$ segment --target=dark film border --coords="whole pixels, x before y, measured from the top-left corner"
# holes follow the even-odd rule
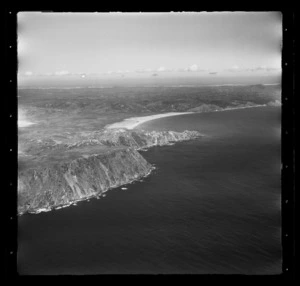
[[[243,279],[252,280],[261,279],[269,281],[275,281],[295,278],[295,102],[295,13],[289,11],[271,10],[272,11],[280,11],[282,16],[283,35],[282,56],[282,129],[281,135],[282,161],[281,179],[282,181],[282,200],[281,204],[282,226],[282,275],[257,276],[231,275],[189,275],[189,277],[194,276],[202,276],[198,278],[209,278],[217,281],[221,279],[233,278],[237,280]],[[4,178],[4,214],[5,222],[4,273],[6,278],[19,277],[17,269],[17,240],[18,236],[17,197],[17,140],[18,142],[17,124],[17,13],[23,11],[66,12],[70,12],[70,9],[24,9],[6,8],[3,13],[4,40],[4,67],[6,73],[4,79],[5,92],[2,100],[4,109],[2,115],[4,115],[5,137],[5,155],[3,164],[6,170]],[[118,11],[127,12],[139,12],[200,11],[199,9],[182,9],[178,10],[166,9],[106,9],[101,7],[101,10],[97,9],[93,9],[87,10],[83,9],[77,10],[72,9],[72,12],[93,12],[97,11],[102,12]],[[228,7],[222,11],[246,11],[243,9],[228,9]],[[176,280],[182,278],[186,279],[186,275],[176,275]],[[166,278],[171,275],[154,275],[154,277]],[[251,8],[249,11],[271,11],[267,9],[256,10]],[[219,11],[219,10],[206,10],[203,11]],[[145,275],[138,275],[144,277]]]

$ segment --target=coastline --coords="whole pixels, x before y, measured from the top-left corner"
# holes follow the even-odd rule
[[[34,211],[29,211],[21,213],[18,213],[18,216],[21,216],[25,214],[38,214],[44,212],[49,212],[53,210],[57,210],[68,207],[73,205],[76,206],[78,202],[85,201],[95,198],[99,199],[101,197],[105,197],[105,193],[112,189],[123,187],[138,181],[142,181],[142,180],[150,175],[156,168],[153,164],[150,170],[146,175],[133,179],[129,181],[125,184],[120,185],[116,185],[105,190],[100,193],[80,198],[69,202],[65,204],[58,205],[53,207],[45,208],[38,209]]]
[[[191,112],[173,112],[157,114],[147,116],[135,117],[131,117],[123,120],[119,122],[112,123],[105,126],[105,129],[126,129],[131,130],[137,127],[137,126],[147,122],[153,120],[166,117],[176,116],[188,114],[205,113],[203,112],[195,112],[189,111]],[[228,107],[216,110],[206,111],[204,112],[217,112],[241,109],[259,107],[263,107],[268,105],[266,104],[260,104],[258,105],[246,106]]]
[[[170,113],[157,114],[148,116],[140,117],[132,117],[119,122],[114,123],[106,126],[105,128],[110,129],[129,129],[129,130],[133,129],[139,125],[152,120],[167,117],[189,114],[196,114],[202,112],[172,112]],[[84,197],[73,201],[69,201],[68,203],[62,205],[58,205],[54,207],[44,208],[38,209],[34,211],[30,212],[24,212],[17,215],[22,215],[27,213],[30,214],[37,214],[43,212],[48,212],[52,210],[56,210],[77,204],[77,202],[84,201],[94,198],[100,198],[103,194],[111,189],[122,187],[128,184],[130,184],[136,181],[139,181],[146,177],[150,175],[155,168],[153,165],[151,169],[146,175],[131,180],[126,183],[121,185],[113,186],[104,191],[100,193]],[[213,110],[209,112],[229,111],[230,110],[242,109],[256,107],[263,107],[268,105],[263,104],[261,105],[245,106],[235,107],[231,107],[225,108],[221,110]],[[145,151],[149,148],[143,149],[145,148],[139,148],[137,150]],[[169,144],[172,145],[174,144]]]

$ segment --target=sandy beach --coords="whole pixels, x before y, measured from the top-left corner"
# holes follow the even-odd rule
[[[196,112],[168,112],[170,113],[156,114],[148,116],[137,117],[133,117],[125,119],[122,121],[111,124],[110,124],[104,127],[107,129],[126,129],[131,130],[138,126],[139,125],[152,120],[161,118],[166,117],[182,115],[187,114],[192,114]],[[225,111],[239,109],[250,108],[266,106],[266,104],[260,104],[262,105],[242,106],[224,108],[220,110],[212,110],[209,112]]]
[[[106,126],[107,129],[116,129],[118,128],[123,129],[121,128],[128,129],[133,129],[139,125],[148,121],[160,118],[173,116],[195,113],[193,112],[172,112],[168,113],[158,114],[148,116],[138,117],[133,117],[123,120],[124,121],[114,123]]]

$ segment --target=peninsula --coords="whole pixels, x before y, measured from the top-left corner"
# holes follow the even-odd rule
[[[60,143],[50,139],[31,141],[29,147],[19,154],[18,193],[18,214],[29,213],[37,213],[67,206],[82,200],[103,195],[107,190],[127,184],[146,176],[150,174],[154,167],[144,159],[138,150],[156,146],[169,145],[177,142],[199,138],[201,134],[195,131],[173,132],[174,131],[156,132],[136,131],[121,129],[109,129],[96,132],[81,134],[79,140],[73,143]]]

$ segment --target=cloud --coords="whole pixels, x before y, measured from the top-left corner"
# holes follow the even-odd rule
[[[70,73],[70,72],[66,70],[62,70],[60,71],[56,71],[54,74],[54,75],[59,76],[69,75]]]
[[[156,69],[140,69],[134,71],[137,73],[157,73],[164,72],[162,73],[173,72],[207,72],[210,70],[204,69],[200,69],[197,64],[194,64],[186,68],[167,68],[163,66],[161,66]]]
[[[50,77],[57,76],[67,76],[65,75],[72,76],[78,76],[83,78],[88,76],[87,75],[86,73],[72,73],[66,70],[60,70],[62,71],[49,72],[47,73],[37,74],[37,76],[52,76]]]
[[[114,73],[122,74],[129,73],[130,73],[130,70],[119,70]]]
[[[144,69],[139,69],[134,72],[141,73],[150,73],[165,72],[171,72],[176,70],[169,69],[163,66],[161,66],[156,69],[152,69],[148,68]]]
[[[186,69],[189,71],[198,71],[198,66],[195,64],[192,65]]]
[[[259,67],[248,68],[247,71],[255,72],[258,71],[265,71],[269,72],[274,71],[279,71],[282,69],[278,68],[263,66],[257,66]]]
[[[33,74],[33,72],[29,71],[27,71],[23,74],[26,76],[32,76]]]
[[[204,71],[208,72],[208,70],[204,69],[200,69],[197,64],[194,64],[186,68],[182,69],[177,69],[177,71],[192,72],[206,72]]]
[[[262,65],[264,66],[259,66],[248,68],[240,68],[240,67],[236,65],[230,68],[225,70],[225,71],[234,72],[269,72],[278,71],[282,70],[279,68],[269,67]]]
[[[155,70],[147,68],[148,69],[139,69],[134,72],[138,73],[146,73],[155,72]]]
[[[184,72],[188,70],[184,68],[183,68],[177,68],[173,70],[176,72]]]
[[[225,69],[227,70],[225,71],[234,72],[242,71],[242,69],[240,69],[240,67],[236,65],[232,66],[231,68]]]
[[[158,72],[162,72],[166,71],[166,68],[162,66],[157,69]]]
[[[108,75],[119,75],[123,76],[125,74],[131,72],[128,70],[118,70],[116,71],[108,71],[103,74]]]

